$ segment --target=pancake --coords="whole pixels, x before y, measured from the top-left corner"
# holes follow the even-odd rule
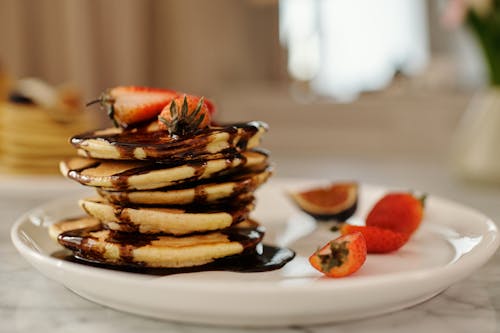
[[[34,169],[41,168],[49,168],[57,171],[57,167],[59,162],[60,162],[60,158],[56,157],[47,157],[38,159],[29,156],[25,156],[19,155],[21,156],[8,155],[6,154],[2,156],[2,162],[6,165],[13,167],[26,167]]]
[[[34,140],[33,134],[29,135],[25,134],[28,132],[23,132],[16,128],[11,128],[7,129],[3,128],[2,129],[1,133],[5,139],[14,142],[18,144],[30,145],[35,146],[50,146],[54,147],[63,148],[67,151],[71,151],[74,156],[74,149],[71,145],[65,144],[70,137],[69,133],[64,134],[60,134],[48,131],[49,132],[41,132],[35,134],[37,140]],[[27,133],[35,133],[31,131]]]
[[[0,103],[1,117],[4,124],[9,124],[12,126],[5,126],[4,129],[9,135],[19,135],[35,133],[43,136],[58,137],[65,137],[66,141],[60,142],[58,144],[67,144],[67,141],[76,131],[83,131],[87,129],[91,121],[87,115],[82,113],[74,114],[72,118],[62,121],[54,118],[50,116],[50,110],[33,104],[22,104],[6,102],[7,103]]]
[[[94,218],[88,217],[80,217],[76,218],[72,218],[68,219],[55,223],[51,224],[48,229],[49,229],[49,235],[53,240],[57,241],[59,235],[64,232],[72,230],[80,229],[85,228],[97,227],[101,225],[100,221]]]
[[[267,165],[267,154],[261,151],[247,151],[232,158],[228,158],[179,164],[166,164],[141,161],[112,161],[98,160],[79,157],[68,159],[61,162],[60,167],[62,174],[85,185],[99,187],[109,190],[147,190],[160,188],[217,176],[225,173],[238,171],[242,168],[262,167]]]
[[[35,104],[27,104],[8,102],[0,103],[0,123],[4,124],[0,129],[0,149],[1,153],[0,164],[0,172],[12,174],[54,174],[58,172],[58,165],[61,159],[74,155],[73,148],[66,143],[72,135],[89,127],[90,121],[85,113],[73,112],[70,119],[53,118],[52,110]]]
[[[263,239],[264,232],[255,221],[247,220],[231,228],[215,232],[179,237],[160,235],[148,235],[117,232],[104,229],[100,226],[89,228],[66,231],[57,237],[60,244],[73,251],[76,257],[96,263],[116,265],[167,268],[173,268],[199,266],[209,263],[219,258],[241,254],[247,249],[252,249]]]
[[[0,174],[5,173],[3,174],[24,175],[31,175],[35,174],[44,175],[55,175],[59,173],[57,167],[40,167],[18,166],[14,166],[6,164],[0,158]]]
[[[100,198],[79,200],[79,204],[88,215],[101,221],[106,228],[113,230],[127,232],[135,232],[148,234],[161,233],[176,235],[184,235],[197,232],[201,232],[217,230],[227,228],[246,219],[250,211],[254,208],[252,196],[251,200],[238,203],[232,206],[218,207],[198,207],[175,208],[153,207],[130,207],[113,205]]]
[[[60,158],[37,158],[7,155],[8,154],[2,154],[0,157],[0,172],[12,174],[58,174],[58,165]]]
[[[110,191],[101,189],[97,189],[99,195],[111,203],[124,205],[129,204],[154,205],[185,205],[194,203],[201,204],[214,203],[252,193],[272,175],[272,168],[268,167],[263,171],[238,176],[223,180],[214,180],[207,183],[195,184],[191,185],[187,184],[185,188],[175,188],[153,191]]]
[[[257,121],[246,123],[229,125],[224,127],[211,127],[192,136],[186,137],[172,137],[164,131],[159,131],[157,121],[140,128],[124,130],[120,128],[111,128],[82,134],[72,137],[71,142],[78,150],[78,154],[85,157],[105,159],[130,160],[151,160],[186,161],[202,159],[219,159],[231,154],[259,146],[261,136],[267,131],[267,124]]]
[[[84,113],[75,114],[71,117],[71,121],[59,121],[50,115],[50,110],[33,104],[23,104],[7,102],[1,104],[3,124],[10,124],[10,126],[5,126],[3,129],[8,132],[14,130],[20,133],[29,133],[31,136],[34,133],[44,135],[56,135],[66,139],[58,144],[67,144],[67,139],[74,134],[84,130],[90,126],[90,118]]]
[[[21,143],[11,140],[4,142],[4,151],[6,155],[10,155],[13,158],[19,157],[20,158],[30,158],[34,164],[37,159],[50,159],[52,158],[58,161],[53,165],[57,165],[61,158],[69,157],[75,154],[64,146],[55,146],[39,142],[33,145],[28,143]]]

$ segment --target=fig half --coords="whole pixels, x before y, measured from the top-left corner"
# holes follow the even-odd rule
[[[333,183],[328,186],[314,188],[299,192],[291,192],[290,195],[293,200],[303,211],[319,220],[329,220],[344,221],[353,215],[357,208],[358,196],[358,184],[355,182],[344,182],[342,183]]]

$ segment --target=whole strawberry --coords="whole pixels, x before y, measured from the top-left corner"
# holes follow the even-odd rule
[[[340,229],[341,234],[344,235],[359,232],[364,236],[368,253],[389,253],[397,250],[407,243],[409,236],[406,234],[397,232],[387,229],[371,226],[356,226],[347,224],[343,224]]]
[[[366,259],[367,251],[365,239],[361,233],[355,232],[340,237],[329,242],[309,257],[309,261],[312,266],[319,271],[330,277],[343,277],[351,274],[357,271],[362,266]]]
[[[391,230],[395,232],[407,234],[409,236],[413,234],[419,227],[423,217],[425,196],[418,198],[410,193],[399,193],[396,192],[387,194],[375,204],[369,213],[366,219],[366,225]]]
[[[179,94],[178,92],[171,90],[132,86],[120,86],[109,89],[105,92],[97,99],[87,104],[87,106],[96,103],[100,103],[101,107],[105,110],[116,126],[120,126],[125,128],[131,125],[154,119],[169,102]]]

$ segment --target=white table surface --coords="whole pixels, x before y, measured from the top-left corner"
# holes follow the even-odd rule
[[[9,230],[15,219],[25,211],[49,200],[79,190],[79,186],[61,178],[12,178],[1,176],[0,181],[0,289],[0,332],[144,332],[258,332],[270,331],[236,328],[206,327],[159,321],[119,312],[90,302],[74,294],[60,285],[47,279],[26,263],[16,251],[10,241]],[[496,221],[500,221],[500,186],[480,186],[460,182],[452,177],[445,162],[411,157],[390,157],[378,158],[302,156],[299,161],[286,155],[274,156],[278,167],[276,177],[290,177],[340,179],[353,179],[362,182],[420,190],[452,199],[480,210]],[[500,255],[496,254],[484,267],[467,279],[452,286],[444,292],[423,304],[387,315],[357,321],[310,327],[292,327],[272,330],[276,332],[386,332],[495,332],[499,330],[500,306]]]

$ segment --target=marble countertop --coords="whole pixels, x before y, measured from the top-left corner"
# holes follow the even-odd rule
[[[58,284],[46,278],[30,266],[16,251],[10,241],[9,230],[13,222],[25,211],[53,198],[60,197],[78,189],[76,185],[58,178],[50,179],[15,179],[0,177],[0,208],[2,213],[0,224],[0,332],[15,332],[145,332],[238,332],[269,331],[265,329],[260,330],[196,326],[155,320],[119,312],[93,303],[81,298]],[[279,328],[272,331],[285,333],[300,332],[423,332],[495,332],[499,331],[500,300],[500,256],[497,252],[489,262],[469,278],[450,287],[444,292],[424,303],[395,313],[367,319],[318,326]],[[300,164],[286,156],[276,156],[275,160],[279,167],[277,176],[298,177],[313,175],[317,178],[344,179],[355,179],[362,182],[415,189],[446,197],[478,209],[496,221],[500,221],[500,185],[487,187],[459,182],[451,176],[445,162],[405,157],[380,158],[338,157],[334,159],[314,157],[304,158]]]

